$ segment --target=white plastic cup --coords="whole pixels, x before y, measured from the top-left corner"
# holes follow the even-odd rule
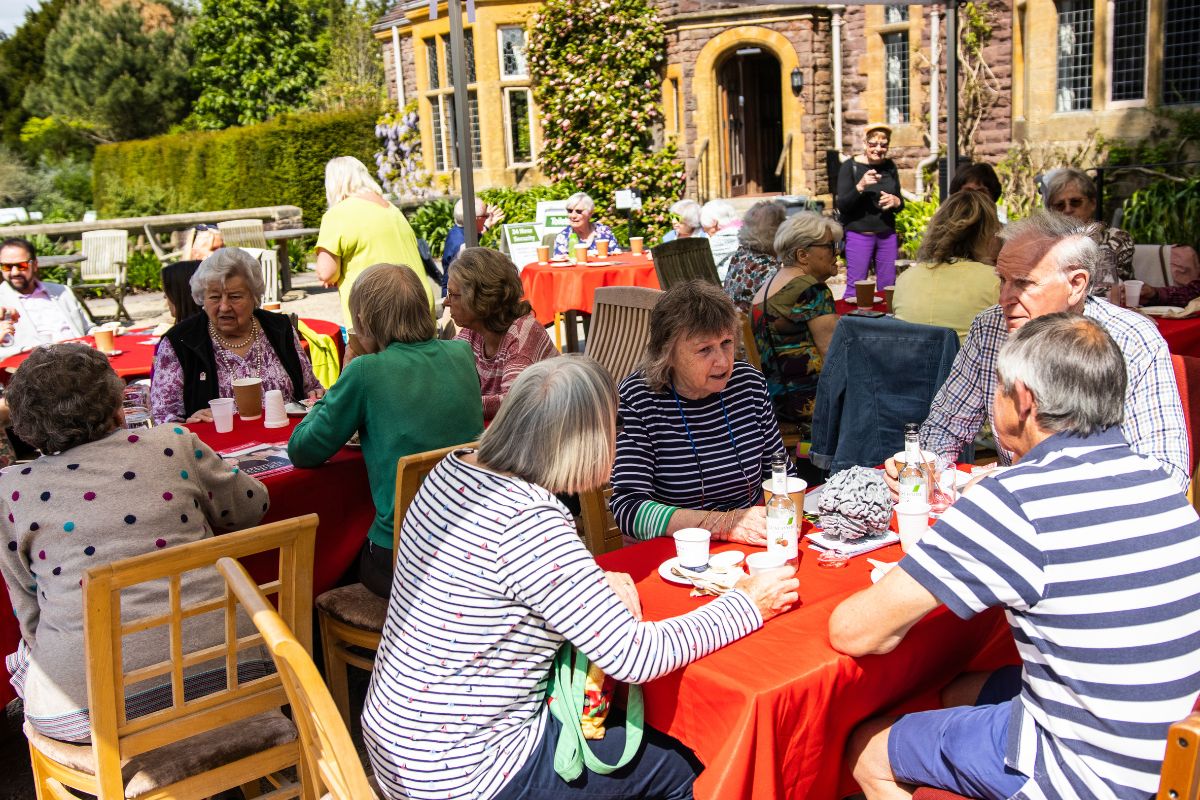
[[[929,520],[930,504],[923,502],[906,502],[895,505],[901,546],[904,552],[910,552],[912,548],[920,539],[929,526]]]
[[[708,567],[711,532],[701,528],[684,528],[672,534],[675,541],[679,564],[681,568],[698,572],[702,571]]]
[[[211,410],[216,431],[219,433],[227,433],[232,431],[233,425],[234,402],[233,398],[219,398],[208,401]]]
[[[265,428],[279,428],[288,426],[288,419],[284,401],[281,390],[270,390],[265,393],[264,400],[264,408],[265,418],[263,424]]]
[[[786,557],[784,553],[780,552],[754,552],[747,556],[745,560],[746,565],[751,576],[775,569],[783,568],[786,564]]]
[[[1124,296],[1125,306],[1129,308],[1137,308],[1141,306],[1140,297],[1144,282],[1139,280],[1126,280],[1123,282],[1124,288]]]

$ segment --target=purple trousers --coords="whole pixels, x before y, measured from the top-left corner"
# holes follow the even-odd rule
[[[867,279],[870,265],[874,258],[877,292],[881,292],[884,287],[894,285],[896,277],[895,265],[898,248],[898,241],[895,232],[885,233],[864,233],[845,231],[846,240],[845,255],[847,270],[846,290],[843,298],[853,300],[855,296],[854,282]]]

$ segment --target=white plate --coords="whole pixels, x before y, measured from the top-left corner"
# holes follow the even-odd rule
[[[899,562],[887,562],[882,566],[875,566],[870,574],[871,583],[877,583],[883,578],[885,574],[893,568]]]
[[[302,403],[293,401],[285,404],[286,413],[290,416],[302,416],[307,414],[311,409],[310,407]]]
[[[673,573],[672,568],[678,566],[678,557],[673,557],[659,564],[658,573],[663,580],[679,585],[692,586],[692,582]],[[710,559],[710,563],[714,566],[733,566],[740,563],[744,560],[744,554],[739,551],[730,551],[721,553],[713,554]]]
[[[1171,313],[1180,311],[1181,307],[1169,306],[1142,306],[1137,309],[1146,314],[1152,316],[1165,316]]]

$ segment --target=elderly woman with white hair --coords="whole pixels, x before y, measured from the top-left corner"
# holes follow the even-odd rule
[[[1134,278],[1133,261],[1135,247],[1131,236],[1123,230],[1098,222],[1095,217],[1099,198],[1097,186],[1087,174],[1080,170],[1072,168],[1062,168],[1050,173],[1044,187],[1044,201],[1047,209],[1074,219],[1081,225],[1094,225],[1089,235],[1101,247],[1101,261],[1097,273],[1092,276],[1092,294],[1107,294],[1108,287],[1115,283]]]
[[[316,272],[323,285],[339,288],[344,322],[351,329],[352,321],[349,309],[350,290],[361,271],[377,263],[404,264],[423,278],[422,259],[415,234],[402,212],[383,197],[382,190],[363,164],[352,156],[333,158],[326,164],[325,181],[328,210],[322,218],[317,244]],[[432,315],[434,306],[433,287],[427,285],[427,297]],[[350,358],[358,354],[355,340],[350,340]]]
[[[220,397],[232,397],[232,381],[239,378],[262,377],[264,392],[275,389],[281,390],[286,401],[322,397],[323,390],[287,316],[260,310],[265,286],[257,259],[235,246],[219,249],[203,261],[190,280],[193,300],[205,311],[175,324],[163,337],[156,352],[150,396],[152,414],[156,423],[185,420],[189,422],[212,421],[208,401]]]
[[[560,776],[572,758],[555,756],[557,745],[578,740],[580,716],[564,695],[547,704],[547,676],[560,648],[570,644],[615,680],[639,684],[660,677],[741,638],[797,602],[798,583],[791,568],[743,578],[732,591],[680,617],[643,622],[636,587],[626,573],[605,573],[581,543],[571,516],[555,494],[591,491],[606,483],[614,460],[616,393],[608,373],[590,358],[570,356],[535,363],[521,374],[477,449],[452,452],[427,477],[405,517],[387,616],[362,717],[364,744],[385,797],[459,797],[494,800],[536,797],[664,800],[689,797],[698,766],[680,743],[646,726],[629,762],[607,775],[584,770],[571,780]],[[603,738],[586,744],[601,760],[616,762],[636,729],[610,721]]]
[[[701,205],[693,200],[684,199],[676,202],[669,209],[672,222],[672,230],[662,237],[662,244],[679,238],[708,238],[701,225]]]
[[[723,200],[712,200],[702,206],[700,217],[701,225],[708,237],[719,278],[724,281],[733,255],[739,247],[739,233],[742,223],[735,208],[729,203]]]
[[[566,202],[569,225],[556,235],[554,245],[553,256],[574,256],[576,246],[586,245],[589,253],[597,253],[596,243],[601,240],[608,240],[610,253],[619,252],[619,245],[612,230],[606,224],[591,221],[595,205],[593,199],[584,192],[577,192],[569,197]]]
[[[739,246],[729,261],[729,268],[723,282],[724,289],[739,310],[748,314],[753,297],[761,285],[779,266],[774,245],[776,233],[787,214],[782,204],[775,201],[761,201],[756,203],[747,211],[738,235]]]

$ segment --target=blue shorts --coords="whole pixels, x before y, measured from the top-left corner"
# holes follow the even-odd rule
[[[1020,689],[1020,667],[998,670],[984,686],[975,706],[964,706],[906,715],[896,721],[888,735],[888,756],[893,775],[901,782],[942,789],[983,800],[1003,800],[1018,792],[1027,781],[1028,777],[1004,764],[1012,705]]]

